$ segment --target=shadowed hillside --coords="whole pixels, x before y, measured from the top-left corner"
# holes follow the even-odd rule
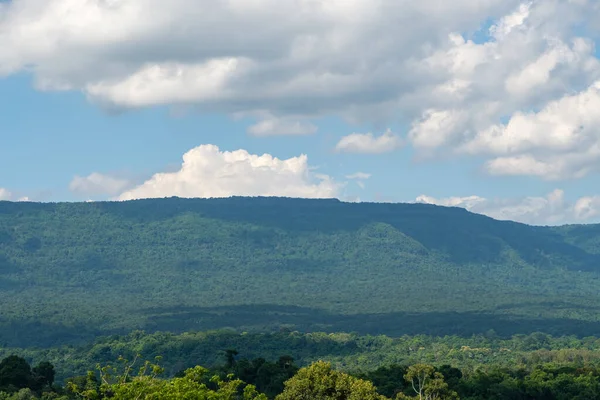
[[[345,203],[335,200],[314,200],[271,198],[234,198],[226,199],[166,199],[119,202],[41,204],[0,202],[0,343],[17,346],[48,345],[86,340],[102,334],[121,333],[136,329],[181,331],[229,327],[246,330],[272,330],[288,327],[306,330],[339,330],[397,335],[405,333],[468,334],[494,329],[502,335],[538,331],[587,335],[598,331],[600,299],[596,292],[600,281],[600,225],[548,228],[498,221],[460,209],[418,204],[385,204]]]

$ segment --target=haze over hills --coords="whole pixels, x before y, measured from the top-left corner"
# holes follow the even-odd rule
[[[276,330],[287,328],[308,331],[351,331],[394,335],[422,333],[468,335],[492,330],[501,335],[539,331],[557,334],[593,335],[600,331],[598,286],[600,282],[600,225],[574,225],[559,227],[537,227],[497,220],[460,209],[421,204],[350,203],[332,200],[239,197],[224,199],[159,199],[122,202],[70,203],[0,203],[0,344],[15,346],[46,346],[87,340],[99,335],[128,332],[134,329],[178,331],[231,327],[240,330]]]

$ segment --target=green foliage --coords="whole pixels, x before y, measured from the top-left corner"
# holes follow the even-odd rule
[[[83,385],[79,386],[76,382],[68,382],[68,388],[69,392],[85,400],[96,400],[110,398],[121,400],[135,400],[140,399],[153,400],[178,400],[182,399],[199,400],[267,400],[266,396],[257,392],[256,388],[230,376],[225,381],[215,375],[210,381],[217,388],[213,390],[204,383],[208,370],[199,366],[186,370],[183,376],[170,379],[162,379],[158,377],[165,371],[157,364],[145,362],[136,375],[132,375],[132,371],[138,358],[131,363],[124,359],[119,359],[121,367],[113,367],[109,365],[102,367],[98,366],[100,378],[100,383],[92,378],[91,372]]]
[[[590,366],[584,367],[550,364],[536,365],[532,370],[508,368],[495,368],[485,371],[479,371],[466,379],[463,379],[461,386],[461,398],[472,400],[532,399],[549,400],[595,400],[600,399],[600,369]]]
[[[230,358],[233,354],[237,354],[237,351],[233,352],[230,350],[226,352],[226,364],[221,367],[212,368],[211,372],[224,379],[226,377],[232,374],[247,383],[254,385],[259,392],[266,394],[269,398],[273,398],[283,391],[284,383],[291,378],[297,373],[298,368],[294,363],[294,359],[289,356],[280,356],[276,362],[270,362],[261,357],[251,360],[243,358],[239,360],[234,360]]]
[[[0,400],[37,400],[38,398],[32,390],[28,388],[23,388],[18,391],[11,394],[4,392],[0,392]]]
[[[536,227],[494,220],[459,209],[416,204],[353,204],[330,200],[258,198],[223,199],[158,199],[113,203],[45,204],[0,202],[0,345],[25,347],[80,343],[102,335],[121,334],[134,329],[180,331],[232,328],[248,331],[270,331],[288,328],[304,331],[355,331],[362,334],[402,334],[469,335],[493,330],[501,336],[540,331],[555,334],[593,335],[600,327],[598,287],[600,283],[600,226]]]
[[[386,400],[390,399],[449,400],[600,400],[600,364],[587,362],[516,364],[505,366],[497,364],[479,365],[474,368],[458,369],[449,365],[436,366],[425,363],[400,366],[393,365],[362,373],[347,373],[334,368],[330,362],[317,361],[299,370],[294,369],[280,389],[269,394],[261,392],[250,380],[259,380],[256,372],[269,363],[260,359],[236,359],[232,368],[241,374],[245,374],[251,379],[246,381],[227,369],[231,367],[227,363],[212,369],[195,366],[187,369],[173,378],[166,377],[164,368],[153,362],[138,363],[137,357],[131,362],[121,357],[116,364],[97,365],[97,371],[81,376],[68,379],[64,389],[57,385],[40,392],[28,386],[11,392],[0,392],[0,400],[94,400],[113,399],[117,400],[150,399],[275,400],[317,399],[328,400],[361,399]],[[291,371],[292,361],[289,356],[282,356],[266,370],[265,376],[275,382],[282,371]],[[8,364],[17,364],[13,357]]]
[[[67,400],[54,391],[53,383],[55,374],[54,367],[50,362],[41,362],[32,369],[29,364],[24,358],[14,355],[10,355],[0,361],[0,400],[27,400],[36,399],[49,400],[53,399],[60,400]]]
[[[415,393],[418,400],[458,400],[458,394],[450,389],[448,385],[444,380],[444,376],[439,372],[433,366],[425,364],[418,364],[408,367],[404,379],[408,382]],[[402,393],[398,393],[396,398],[400,400],[412,398]]]
[[[436,337],[422,335],[393,338],[385,336],[367,336],[343,333],[301,333],[297,332],[259,333],[237,333],[230,331],[212,331],[179,334],[134,332],[125,336],[113,336],[99,339],[95,342],[80,346],[67,346],[45,349],[0,349],[0,358],[15,354],[23,357],[33,363],[48,361],[56,367],[56,381],[61,384],[69,377],[85,375],[90,366],[109,363],[121,356],[132,360],[138,353],[149,359],[162,355],[161,363],[167,376],[173,376],[178,372],[199,364],[211,368],[219,367],[225,363],[225,350],[234,349],[240,353],[233,369],[225,369],[222,376],[233,373],[258,386],[259,382],[250,379],[253,373],[259,374],[254,367],[247,367],[246,362],[254,362],[261,358],[267,360],[264,368],[281,370],[277,365],[280,355],[291,356],[300,367],[318,360],[330,361],[339,370],[357,372],[373,371],[380,367],[396,365],[403,366],[421,363],[436,365],[449,383],[460,377],[448,365],[467,371],[490,365],[509,367],[519,365],[527,367],[544,363],[571,364],[600,364],[600,339],[594,337],[578,338],[573,336],[557,337],[541,334],[519,335],[506,339],[491,334],[473,336],[468,338],[456,336]],[[366,378],[374,381],[379,388],[385,387],[372,374]],[[402,377],[405,372],[395,370],[394,375]],[[391,398],[394,392],[380,391]],[[266,386],[260,386],[266,393]]]
[[[357,373],[357,376],[362,379],[370,381],[377,387],[378,392],[390,398],[395,397],[400,393],[409,393],[409,387],[404,379],[408,368],[407,366],[393,364],[389,366],[382,366],[374,370],[363,373]]]
[[[276,400],[299,400],[303,399],[320,400],[383,400],[386,398],[378,394],[372,383],[349,375],[344,373],[333,370],[330,363],[319,361],[308,367],[300,369],[296,375],[285,383],[285,388],[282,394],[276,397]]]
[[[31,368],[27,361],[21,357],[15,355],[11,355],[0,361],[0,390],[16,391],[17,390],[30,387],[33,381],[33,377]]]
[[[42,361],[36,366],[32,370],[32,378],[34,382],[34,387],[40,390],[44,388],[51,388],[54,382],[55,377],[56,373],[52,364],[46,361]]]

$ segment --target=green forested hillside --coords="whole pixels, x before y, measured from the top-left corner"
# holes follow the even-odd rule
[[[43,346],[87,340],[99,335],[125,332],[135,329],[177,331],[230,327],[242,330],[269,330],[285,328],[398,335],[419,333],[468,335],[493,329],[500,335],[541,331],[557,334],[591,335],[600,332],[600,284],[600,226],[533,227],[517,223],[497,221],[459,209],[417,204],[385,204],[345,203],[337,201],[270,198],[235,198],[227,199],[168,199],[110,203],[72,203],[50,204],[0,202],[0,346]]]

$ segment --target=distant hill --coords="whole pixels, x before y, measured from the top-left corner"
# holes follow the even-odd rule
[[[77,342],[101,335],[127,332],[133,329],[179,331],[229,327],[241,330],[276,330],[287,328],[309,331],[345,331],[394,335],[423,333],[471,335],[492,329],[501,335],[538,331],[585,336],[600,333],[600,225],[575,225],[560,227],[535,227],[512,222],[498,221],[460,209],[420,204],[346,203],[340,201],[272,198],[188,199],[173,198],[117,202],[40,204],[0,202],[0,346],[43,346]]]

